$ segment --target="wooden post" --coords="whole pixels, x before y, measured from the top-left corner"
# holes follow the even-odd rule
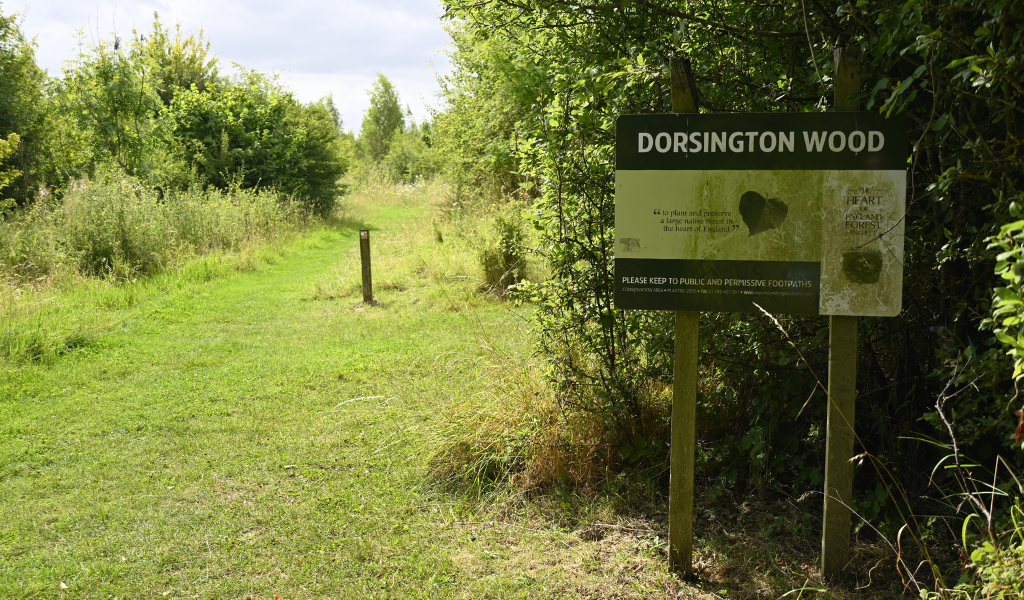
[[[828,395],[824,509],[822,543],[822,575],[827,580],[836,580],[842,576],[850,558],[854,466],[851,460],[854,454],[854,432],[857,368],[857,334],[858,316],[830,316],[828,382]],[[859,101],[848,101],[849,96],[860,91],[860,47],[836,48],[835,54],[836,74],[834,83],[835,107],[837,111],[854,111],[859,109]]]
[[[669,504],[669,556],[670,568],[679,569],[687,576],[692,574],[694,457],[695,453],[695,421],[699,327],[699,312],[677,311],[675,315],[675,332],[673,378],[673,403],[671,417],[670,493]],[[688,59],[674,56],[669,59],[673,113],[697,113],[696,92]]]
[[[363,302],[367,304],[374,305],[372,290],[371,265],[369,230],[364,229],[359,231],[360,237],[360,249],[362,272],[362,280]]]

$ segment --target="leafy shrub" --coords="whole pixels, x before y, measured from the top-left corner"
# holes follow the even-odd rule
[[[215,91],[184,90],[176,94],[162,118],[167,125],[170,137],[169,142],[183,161],[194,166],[200,179],[220,189],[272,187],[303,201],[317,214],[326,215],[331,211],[341,191],[338,181],[347,167],[342,150],[342,142],[331,101],[327,99],[304,106],[299,104],[272,79],[251,71],[245,71],[229,85]]]
[[[1015,533],[1023,538],[1012,545],[998,547],[988,540],[970,554],[971,561],[968,566],[969,572],[963,579],[967,580],[960,583],[956,589],[964,591],[972,598],[997,599],[1020,598],[1024,597],[1024,528],[1018,528]]]
[[[413,122],[405,131],[399,132],[393,138],[387,154],[382,160],[382,164],[392,182],[401,183],[413,183],[432,176],[437,172],[437,166],[434,154],[428,144],[429,136],[429,123],[420,126]]]
[[[34,194],[40,183],[50,139],[48,107],[46,101],[47,75],[35,62],[35,43],[25,37],[19,26],[19,16],[0,14],[0,103],[0,147],[4,137],[12,144],[11,152],[0,151],[0,188],[13,183],[3,194],[24,207]],[[0,214],[4,203],[0,199]]]
[[[492,2],[485,7],[467,0],[446,0],[447,14],[459,32],[447,96],[456,113],[437,119],[438,145],[472,150],[460,159],[477,176],[487,176],[488,139],[509,141],[519,181],[534,183],[538,191],[533,209],[544,236],[539,249],[555,276],[533,288],[541,350],[551,359],[551,379],[564,406],[602,414],[610,427],[639,433],[645,396],[671,380],[672,326],[670,314],[619,310],[612,303],[614,244],[614,119],[621,114],[670,112],[669,60],[674,54],[689,57],[701,112],[822,111],[833,105],[834,50],[841,46],[861,48],[862,107],[890,114],[907,113],[911,122],[904,311],[899,319],[864,318],[860,320],[857,429],[863,444],[909,486],[907,498],[927,497],[929,466],[940,458],[932,448],[910,440],[921,433],[947,435],[934,410],[936,397],[951,378],[974,384],[952,401],[956,432],[979,460],[989,460],[1005,449],[1013,428],[1006,400],[1014,393],[1010,363],[980,326],[990,311],[993,253],[984,243],[1008,218],[1008,207],[1021,188],[1019,59],[1021,5],[968,0],[940,3],[874,1],[812,5],[693,2],[685,10],[666,2],[628,5],[600,1],[585,8],[541,2]],[[814,380],[791,356],[773,328],[757,315],[708,315],[701,318],[702,438],[711,443],[708,467],[767,482],[808,485],[820,478],[824,395],[811,396]],[[828,342],[823,318],[795,317],[785,323],[816,372],[823,376]],[[875,473],[860,468],[856,485],[869,516],[880,512]],[[513,117],[509,125],[465,144],[461,131],[487,131],[486,110]],[[808,29],[794,28],[792,15],[806,15]],[[1016,452],[1009,461],[1024,465],[1024,455]],[[462,120],[476,127],[447,127]],[[546,23],[565,24],[554,32]]]
[[[483,269],[484,283],[487,288],[502,294],[511,286],[519,283],[526,278],[527,268],[527,246],[521,210],[514,202],[498,210],[494,216],[490,238],[480,253],[480,263]]]
[[[990,239],[990,247],[1000,251],[996,258],[995,272],[1005,283],[1005,287],[995,287],[992,302],[992,318],[985,323],[992,328],[998,340],[1004,344],[1007,353],[1014,361],[1013,379],[1017,380],[1024,375],[1024,220],[1019,220],[1002,226],[998,234]],[[1011,206],[1011,211],[1020,216],[1020,206],[1015,201]]]

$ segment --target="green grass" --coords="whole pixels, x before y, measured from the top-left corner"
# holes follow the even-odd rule
[[[814,544],[788,534],[784,519],[796,520],[802,507],[747,505],[745,499],[698,508],[696,559],[703,580],[686,585],[666,571],[664,498],[650,488],[610,487],[600,496],[560,491],[528,497],[512,486],[487,495],[442,485],[433,478],[429,458],[443,455],[444,444],[466,435],[480,415],[542,392],[523,314],[480,290],[478,222],[469,217],[448,221],[437,208],[442,190],[423,186],[367,191],[352,197],[345,218],[282,243],[238,255],[212,255],[133,284],[81,279],[76,286],[10,293],[2,307],[11,348],[32,339],[33,331],[86,331],[74,345],[58,334],[45,355],[7,352],[0,363],[0,596],[4,598],[728,598],[774,597],[813,576]],[[361,304],[357,229],[371,228],[377,307]]]
[[[208,598],[559,597],[573,588],[558,562],[519,570],[502,567],[544,553],[562,554],[573,534],[556,527],[483,521],[466,502],[427,486],[425,459],[432,411],[455,398],[487,389],[480,377],[488,336],[517,334],[507,308],[476,293],[469,239],[453,249],[410,246],[427,210],[399,197],[388,199],[332,229],[309,234],[284,249],[273,263],[251,272],[226,271],[206,281],[178,273],[190,283],[143,290],[135,301],[109,301],[109,330],[49,361],[8,360],[0,365],[0,596],[7,598],[203,597]],[[345,295],[326,301],[316,291],[357,263],[359,219],[373,227],[378,307],[363,307],[358,296]]]

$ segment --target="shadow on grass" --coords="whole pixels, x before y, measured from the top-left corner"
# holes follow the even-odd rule
[[[883,539],[864,528],[854,541],[847,579],[827,584],[820,575],[821,528],[821,494],[806,494],[798,499],[779,491],[742,494],[700,481],[695,492],[693,576],[684,580],[677,574],[669,574],[672,583],[665,595],[654,597],[754,599],[767,598],[894,598],[917,597],[917,592],[906,585],[895,569],[896,554]],[[556,487],[524,493],[503,485],[461,486],[450,481],[436,489],[454,497],[478,520],[555,527],[570,532],[577,552],[599,556],[628,556],[630,579],[638,588],[663,589],[667,568],[668,507],[667,486],[627,474],[615,490],[567,491]],[[581,585],[596,592],[612,590],[595,579]]]

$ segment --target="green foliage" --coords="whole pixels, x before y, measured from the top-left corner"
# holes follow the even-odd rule
[[[986,322],[993,330],[997,339],[1006,346],[1007,354],[1014,360],[1013,380],[1019,380],[1024,374],[1024,301],[1022,297],[1024,285],[1024,220],[1009,223],[1001,227],[998,235],[991,238],[989,247],[1001,251],[996,257],[995,274],[1005,281],[1005,287],[995,287],[993,291],[991,320]],[[1021,215],[1018,202],[1012,202],[1010,208],[1010,214]]]
[[[272,187],[302,200],[317,214],[328,214],[341,192],[338,181],[347,167],[342,151],[342,138],[335,119],[337,112],[329,98],[304,106],[298,103],[272,79],[252,71],[243,71],[236,79],[217,91],[201,91],[196,87],[178,92],[164,114],[163,121],[166,125],[170,143],[181,160],[193,165],[197,175],[204,181],[220,189],[236,185],[246,188]]]
[[[431,124],[427,122],[422,125],[412,122],[405,130],[395,136],[387,154],[382,160],[382,164],[391,182],[412,184],[421,179],[428,178],[437,173],[438,163],[436,155],[432,150],[430,143]]]
[[[16,133],[12,133],[8,135],[6,140],[0,138],[0,163],[1,163],[16,152],[21,138]],[[13,168],[10,168],[4,171],[0,171],[0,191],[8,185],[23,173]],[[13,206],[13,201],[0,200],[0,216],[6,210]]]
[[[526,278],[527,270],[527,240],[523,225],[522,208],[514,203],[509,203],[496,211],[491,228],[491,237],[480,252],[479,259],[483,270],[485,287],[502,295],[511,286],[518,284]]]
[[[4,195],[22,205],[31,198],[40,182],[41,167],[47,152],[48,132],[47,104],[45,100],[46,74],[36,65],[34,44],[26,39],[20,29],[17,15],[0,15],[0,139],[15,134],[18,141],[11,152],[5,152],[0,159],[0,169],[7,173],[3,187],[9,186]],[[5,163],[11,167],[2,170]]]
[[[127,175],[140,175],[143,161],[156,142],[153,132],[158,111],[162,108],[153,67],[146,59],[138,38],[126,45],[118,37],[111,41],[102,39],[95,45],[85,46],[76,59],[66,64],[58,92],[62,107],[77,119],[77,125],[84,131],[92,151],[91,162],[108,160],[118,165]]]
[[[123,173],[165,193],[185,190],[197,180],[225,191],[233,186],[250,189],[273,187],[303,202],[311,212],[326,216],[344,190],[338,182],[348,166],[337,110],[329,98],[303,106],[272,78],[239,67],[240,74],[230,81],[222,78],[202,32],[185,36],[179,24],[170,32],[155,13],[151,31],[143,33],[133,30],[131,39],[102,39],[93,45],[80,38],[80,54],[64,66],[64,78],[48,81],[35,64],[31,45],[24,41],[13,17],[3,17],[0,26],[0,64],[6,77],[0,79],[0,127],[20,135],[17,170],[24,173],[19,198],[28,198],[30,189],[51,185],[59,197],[77,180],[90,177],[110,163]]]
[[[185,161],[195,166],[198,176],[217,188],[226,188],[235,180],[245,187],[254,187],[261,184],[271,185],[284,174],[279,167],[298,153],[298,145],[286,135],[285,122],[291,98],[271,80],[256,72],[243,72],[233,84],[220,91],[180,90],[173,99],[164,116],[171,144]]]
[[[528,56],[516,51],[515,45],[500,36],[491,36],[485,31],[454,20],[446,26],[456,50],[450,56],[453,66],[452,73],[439,80],[447,109],[434,115],[434,147],[445,178],[456,190],[471,190],[468,194],[455,195],[481,196],[490,199],[513,193],[519,186],[521,180],[516,142],[521,122],[529,118],[550,87],[541,65]]]
[[[404,130],[405,116],[401,108],[398,95],[392,83],[379,71],[377,77],[369,93],[370,101],[370,106],[363,118],[360,138],[366,146],[370,158],[374,161],[379,161],[387,155],[394,138]]]
[[[52,110],[55,120],[53,137],[59,141],[64,153],[70,148],[85,146],[87,151],[71,161],[54,158],[63,163],[54,182],[66,184],[104,161],[116,163],[127,175],[142,177],[162,186],[183,186],[188,180],[187,163],[174,163],[176,156],[170,150],[178,140],[168,139],[166,127],[161,118],[177,94],[183,91],[216,91],[222,83],[217,70],[217,59],[209,57],[209,42],[204,41],[202,32],[184,37],[178,24],[172,38],[155,13],[152,28],[148,35],[133,30],[131,39],[126,42],[117,37],[90,45],[80,40],[82,50],[76,59],[65,64],[63,80],[52,82],[50,95],[56,103]]]
[[[437,174],[440,162],[433,148],[433,126],[429,121],[419,124],[414,121],[408,108],[403,112],[397,92],[392,83],[379,71],[378,77],[369,93],[371,104],[364,116],[359,138],[351,141],[348,148],[353,157],[353,180],[363,185],[412,184]]]
[[[461,131],[477,142],[509,140],[518,181],[536,199],[533,209],[544,240],[540,248],[555,277],[531,287],[541,330],[540,348],[551,360],[551,377],[564,407],[602,415],[615,436],[644,435],[649,423],[642,407],[671,381],[671,314],[617,310],[612,301],[614,185],[614,119],[619,114],[670,112],[668,61],[673,54],[688,59],[697,85],[701,112],[820,111],[832,107],[833,51],[840,46],[861,47],[863,90],[856,95],[866,109],[908,114],[911,123],[904,309],[900,319],[861,319],[856,429],[865,445],[906,487],[906,499],[926,497],[928,466],[940,457],[908,439],[916,433],[949,435],[934,405],[948,381],[966,389],[949,400],[954,434],[978,460],[991,460],[1013,440],[1012,366],[982,327],[989,315],[994,254],[987,242],[1009,219],[1012,201],[1024,186],[1020,149],[1022,9],[1020,3],[965,0],[943,3],[880,1],[806,3],[673,2],[623,3],[602,0],[572,5],[540,0],[523,2],[447,0],[446,7],[456,41],[455,68],[445,93],[451,109],[436,118],[435,146],[475,177],[493,177],[484,143],[464,144]],[[798,317],[783,322],[808,362],[799,362],[774,326],[759,315],[702,315],[699,414],[705,468],[740,481],[807,486],[820,481],[824,400],[811,373],[824,377],[828,332],[823,318]],[[865,491],[857,507],[867,516],[888,514],[876,475],[862,468],[854,488]],[[498,123],[508,113],[509,122],[486,134],[487,117]],[[1024,454],[1008,454],[1019,468]]]
[[[70,262],[58,239],[58,227],[53,210],[45,199],[33,203],[28,210],[17,213],[11,218],[0,223],[0,277],[16,281],[29,281],[53,276],[65,265]]]
[[[278,185],[282,191],[289,191],[305,202],[315,214],[326,216],[333,210],[336,200],[346,191],[339,181],[349,167],[349,160],[344,146],[345,142],[341,134],[342,123],[332,98],[328,97],[305,105],[291,104],[288,122],[292,129],[290,136],[302,140],[297,163],[293,172]]]
[[[154,20],[148,37],[133,30],[134,37],[138,39],[140,54],[148,64],[156,81],[156,90],[163,105],[168,107],[177,91],[195,88],[200,92],[217,88],[223,81],[219,74],[218,59],[210,56],[210,42],[204,39],[203,30],[184,38],[180,22],[176,23],[173,39],[160,21],[158,13],[154,13]]]
[[[972,598],[997,599],[1020,598],[1024,596],[1024,539],[1011,545],[998,548],[987,540],[971,553],[969,568],[974,571],[974,577],[967,576],[968,581],[958,585],[956,589],[965,591]],[[1018,529],[1016,534],[1021,534],[1024,529]]]

